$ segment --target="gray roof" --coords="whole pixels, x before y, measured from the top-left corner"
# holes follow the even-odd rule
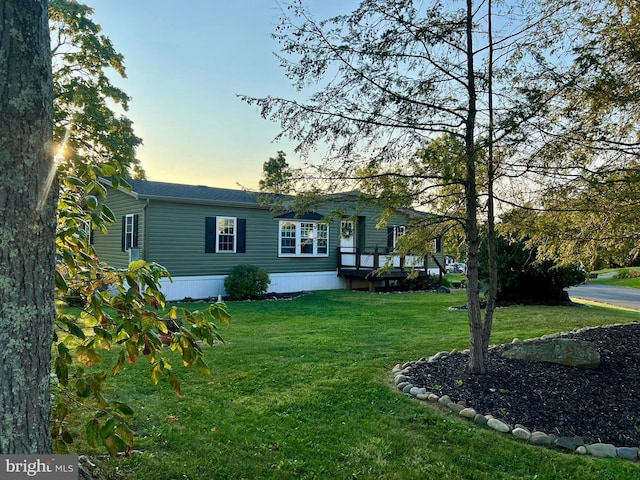
[[[141,198],[176,200],[217,203],[227,203],[251,205],[258,205],[258,199],[262,194],[255,192],[195,185],[186,185],[143,180],[127,180],[132,188],[132,192],[136,197]]]

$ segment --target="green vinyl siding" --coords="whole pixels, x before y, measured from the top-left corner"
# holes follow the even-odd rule
[[[282,258],[278,256],[278,244],[279,220],[266,208],[205,205],[198,205],[157,200],[151,202],[147,208],[146,234],[149,240],[147,244],[147,259],[164,265],[173,276],[227,274],[237,264],[246,263],[256,265],[272,273],[307,272],[334,270],[337,266],[335,248],[338,241],[337,233],[339,228],[334,224],[330,226],[329,257]],[[232,217],[246,220],[246,251],[242,253],[205,253],[205,226],[207,217]]]
[[[138,214],[138,242],[141,259],[163,265],[174,277],[187,276],[225,275],[237,264],[254,264],[272,273],[317,272],[337,270],[337,250],[340,244],[340,218],[333,219],[329,224],[329,241],[328,256],[280,257],[278,251],[280,218],[266,207],[237,203],[216,204],[212,201],[192,201],[184,199],[157,198],[137,199],[131,194],[109,188],[108,203],[116,218],[116,223],[110,227],[108,236],[95,232],[94,245],[101,260],[119,268],[127,266],[129,255],[121,250],[122,216],[129,214]],[[246,250],[242,253],[221,252],[205,253],[206,219],[211,217],[228,217],[246,220]],[[363,252],[373,252],[377,246],[380,253],[386,253],[387,243],[387,227],[376,228],[380,212],[371,206],[359,205],[354,208],[344,208],[345,214],[357,217],[357,245]],[[389,220],[388,225],[405,225],[409,223],[405,216],[395,215]],[[327,214],[332,208],[318,209],[319,214]]]
[[[128,265],[129,259],[129,252],[123,252],[121,247],[122,229],[122,217],[129,214],[138,215],[138,247],[140,251],[140,258],[145,259],[145,239],[146,239],[144,226],[145,220],[145,209],[146,201],[136,199],[129,194],[109,188],[108,191],[107,204],[112,211],[116,220],[115,224],[108,227],[108,234],[106,235],[98,231],[94,231],[93,244],[95,249],[101,261],[105,262],[114,267],[119,268],[124,268]]]

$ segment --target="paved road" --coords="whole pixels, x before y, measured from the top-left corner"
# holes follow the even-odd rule
[[[578,298],[634,309],[640,311],[640,289],[613,286],[594,283],[588,283],[568,288],[567,290],[571,298]]]

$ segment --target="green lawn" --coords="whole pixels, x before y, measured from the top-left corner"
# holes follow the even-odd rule
[[[531,446],[504,435],[473,425],[449,412],[407,398],[391,386],[391,369],[395,364],[455,348],[467,348],[469,335],[465,312],[448,310],[448,306],[465,304],[464,293],[371,294],[362,292],[318,292],[290,301],[229,303],[233,322],[220,328],[229,345],[207,349],[207,359],[214,373],[211,379],[179,367],[175,369],[183,384],[184,398],[177,398],[167,384],[152,385],[145,361],[127,368],[109,385],[138,412],[131,425],[137,433],[136,448],[143,452],[130,457],[104,460],[105,468],[131,479],[474,479],[640,479],[640,465],[616,459],[599,460]],[[595,307],[516,307],[497,310],[493,344],[591,325],[640,320],[639,313]]]
[[[609,285],[625,287],[636,288],[640,289],[640,267],[632,267],[634,268],[620,269],[609,269],[596,272],[599,275],[610,273],[616,273],[621,270],[630,272],[631,276],[636,276],[633,278],[618,278],[615,276],[612,278],[600,278],[588,280],[591,282],[604,284]]]

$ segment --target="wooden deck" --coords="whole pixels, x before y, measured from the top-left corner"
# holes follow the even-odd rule
[[[399,281],[406,280],[410,277],[423,280],[430,277],[430,271],[437,271],[441,283],[444,268],[433,255],[424,257],[420,256],[398,256],[391,253],[380,253],[377,248],[372,252],[363,252],[358,249],[350,249],[338,248],[338,276],[348,279],[351,290],[355,281],[367,280],[369,291],[375,291],[377,284],[381,284],[388,290],[392,281]]]

